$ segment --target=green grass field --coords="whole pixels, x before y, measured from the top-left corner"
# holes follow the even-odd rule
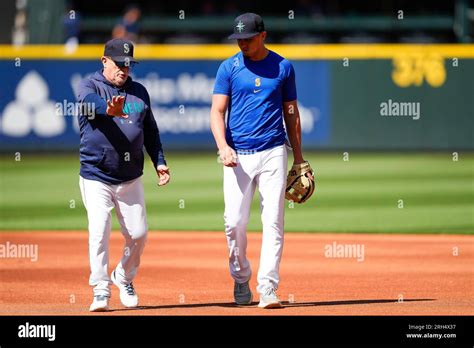
[[[342,153],[311,153],[306,156],[317,173],[317,187],[314,195],[305,205],[286,206],[286,230],[309,232],[374,232],[405,233],[455,233],[474,234],[474,154],[461,153],[457,162],[453,161],[450,153],[433,153],[410,154],[380,153],[373,154],[351,153],[349,161],[343,161]],[[79,160],[77,155],[39,155],[23,154],[20,162],[15,160],[13,155],[0,157],[0,230],[43,230],[86,229],[87,223],[78,185]],[[217,162],[215,152],[195,154],[168,153],[167,157],[172,173],[171,183],[165,187],[157,187],[155,174],[150,161],[146,164],[144,180],[149,226],[151,230],[223,230],[222,165]],[[253,203],[249,230],[258,232],[261,228],[257,192]],[[119,227],[114,216],[114,230]],[[403,200],[403,208],[399,208],[399,200]]]

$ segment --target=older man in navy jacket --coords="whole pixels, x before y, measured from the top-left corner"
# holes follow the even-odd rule
[[[114,284],[120,289],[120,298],[123,305],[130,308],[138,306],[138,298],[132,282],[137,272],[147,235],[147,224],[143,185],[141,181],[144,162],[143,146],[150,156],[159,177],[159,185],[168,184],[170,177],[169,170],[166,164],[158,128],[151,109],[150,98],[144,86],[132,80],[129,74],[130,67],[137,63],[133,56],[134,47],[131,41],[120,39],[113,39],[106,43],[102,59],[103,69],[81,82],[77,99],[82,105],[82,111],[79,119],[80,129],[80,186],[82,198],[87,211],[89,235],[89,252],[91,272],[89,282],[94,288],[94,298],[89,311],[105,311],[109,309],[110,285]],[[108,273],[109,255],[109,243],[111,227],[111,210],[115,208],[125,242],[124,252],[120,261],[109,277]]]

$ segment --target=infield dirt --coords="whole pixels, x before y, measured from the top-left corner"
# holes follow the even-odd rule
[[[239,307],[233,304],[233,282],[229,274],[225,234],[217,232],[150,232],[138,275],[134,283],[140,298],[140,307],[134,310],[121,307],[117,288],[112,285],[111,311],[106,313],[89,313],[88,308],[92,299],[92,292],[88,282],[89,271],[87,233],[79,231],[39,232],[0,232],[0,245],[38,245],[38,259],[34,262],[28,258],[4,257],[0,259],[0,315],[282,315],[474,315],[474,236],[466,235],[328,234],[286,233],[281,270],[281,281],[278,293],[283,303],[283,309],[265,310],[257,308],[256,280],[261,242],[261,233],[248,233],[248,255],[253,271],[251,283],[254,299],[253,305]],[[348,254],[343,257],[330,257],[329,249],[340,246],[354,245],[364,249],[363,260]],[[120,233],[114,231],[111,238],[111,270],[117,263],[122,252],[123,239]]]

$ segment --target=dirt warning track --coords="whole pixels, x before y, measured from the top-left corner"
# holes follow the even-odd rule
[[[150,232],[138,275],[134,283],[140,298],[140,308],[128,309],[121,307],[117,288],[112,285],[111,311],[92,315],[375,315],[474,315],[474,236],[456,235],[325,234],[286,233],[281,269],[281,282],[278,293],[284,305],[283,309],[265,310],[257,308],[257,301],[249,306],[239,307],[233,304],[233,282],[228,272],[226,239],[223,232]],[[92,291],[88,284],[89,271],[87,233],[78,231],[58,232],[0,232],[0,240],[3,250],[0,260],[0,315],[90,315],[88,308],[92,299]],[[249,233],[248,255],[253,269],[251,284],[255,302],[258,298],[255,290],[261,240],[261,233]],[[114,231],[111,238],[110,271],[116,265],[122,253],[123,241],[121,234]],[[26,245],[37,246],[37,255],[26,255]],[[22,245],[23,255],[19,254]]]

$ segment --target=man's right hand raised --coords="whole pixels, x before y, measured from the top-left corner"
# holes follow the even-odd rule
[[[124,114],[123,109],[125,97],[123,96],[114,96],[113,95],[112,100],[113,101],[107,100],[107,107],[106,114],[110,116],[114,116],[124,118],[128,118],[128,114]]]

